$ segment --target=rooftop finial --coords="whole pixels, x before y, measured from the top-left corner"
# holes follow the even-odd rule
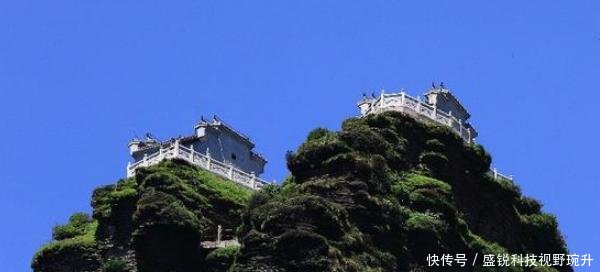
[[[432,88],[432,89],[436,89],[437,88],[434,81],[432,81],[432,86],[431,84]]]
[[[146,132],[145,135],[146,141],[149,141],[156,140],[154,136],[149,132]]]
[[[440,83],[440,88],[443,89],[445,89],[445,86],[443,82]]]

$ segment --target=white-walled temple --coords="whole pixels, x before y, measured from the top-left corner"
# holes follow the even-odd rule
[[[203,119],[194,127],[194,134],[187,136],[172,138],[165,141],[160,141],[147,134],[145,139],[132,139],[128,145],[133,161],[127,165],[127,177],[134,176],[136,168],[156,164],[164,159],[171,159],[176,158],[185,160],[204,169],[252,189],[258,189],[268,182],[257,177],[264,172],[264,167],[267,161],[259,154],[252,150],[255,145],[248,137],[234,129],[214,115],[213,120],[209,121]]]
[[[357,104],[361,116],[389,111],[396,111],[404,113],[422,122],[431,122],[448,127],[452,131],[459,135],[466,143],[473,144],[478,134],[474,127],[469,123],[470,114],[466,109],[450,91],[442,83],[439,87],[432,84],[432,88],[426,91],[422,100],[420,97],[413,97],[402,91],[395,93],[386,93],[383,91],[378,95],[373,95],[369,98],[365,93]],[[500,178],[513,181],[512,176],[502,174],[496,168],[492,168],[488,173],[496,179]]]
[[[438,87],[432,86],[432,88],[426,92],[423,100],[419,97],[413,97],[402,91],[395,93],[386,93],[382,91],[380,95],[368,98],[365,94],[358,104],[361,115],[365,115],[387,111],[397,111],[405,113],[419,120],[429,120],[449,127],[466,141],[470,143],[474,140],[477,135],[476,131],[468,121],[470,115],[453,94],[442,84]]]

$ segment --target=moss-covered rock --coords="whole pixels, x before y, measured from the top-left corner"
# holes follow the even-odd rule
[[[52,272],[67,271],[95,271],[100,267],[101,263],[100,253],[94,236],[99,222],[91,220],[88,215],[81,213],[76,213],[70,217],[69,222],[64,225],[56,226],[53,232],[53,236],[55,240],[45,245],[38,250],[34,256],[32,262],[32,268],[36,271]]]
[[[482,146],[468,144],[446,127],[425,123],[396,112],[388,112],[345,120],[339,133],[320,128],[312,131],[298,150],[287,154],[288,166],[292,175],[282,188],[260,193],[253,197],[240,229],[242,246],[234,271],[269,269],[280,271],[439,271],[426,265],[427,254],[485,254],[566,253],[566,249],[553,218],[541,214],[538,202],[522,196],[518,187],[510,181],[494,178],[488,174],[491,158]],[[521,267],[499,268],[495,270],[480,266],[475,271],[524,271]],[[559,271],[571,271],[571,267],[558,267]]]
[[[54,227],[53,235],[54,241],[42,247],[34,257],[32,264],[34,271],[195,271],[204,269],[204,258],[210,249],[203,249],[199,243],[204,240],[216,240],[217,225],[221,225],[225,231],[223,239],[232,239],[235,234],[235,230],[241,223],[241,214],[250,198],[251,191],[207,172],[198,169],[182,161],[164,161],[157,165],[142,169],[132,178],[121,180],[115,184],[101,187],[95,190],[92,197],[93,217],[79,213],[73,215],[67,224]]]
[[[227,246],[222,248],[218,248],[214,250],[207,255],[205,259],[205,265],[206,271],[212,272],[216,272],[227,271],[234,261],[236,257],[239,252],[239,246]]]
[[[345,120],[341,132],[320,128],[313,130],[297,151],[287,153],[286,158],[291,175],[280,185],[270,185],[253,194],[246,189],[181,161],[167,161],[138,171],[136,176],[95,190],[92,198],[93,218],[82,214],[73,215],[67,224],[53,228],[54,241],[40,249],[31,264],[35,271],[417,271],[448,271],[443,267],[429,267],[426,260],[429,254],[465,254],[471,258],[476,254],[512,254],[567,253],[566,247],[554,217],[542,212],[542,205],[537,201],[522,195],[518,186],[511,181],[494,178],[488,173],[492,158],[482,146],[468,144],[446,127],[419,121],[396,111]],[[571,267],[482,267],[481,258],[476,267],[468,267],[465,271],[572,271]],[[241,247],[202,248],[200,241],[215,240],[218,224],[224,227],[223,239],[238,238]]]

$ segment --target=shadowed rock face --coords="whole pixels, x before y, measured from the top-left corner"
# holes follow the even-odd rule
[[[427,267],[426,258],[428,254],[457,253],[473,254],[534,253],[567,253],[553,216],[540,213],[538,202],[522,197],[517,186],[506,180],[495,180],[487,175],[491,159],[481,146],[465,144],[458,136],[445,128],[421,123],[399,113],[390,112],[357,119],[346,120],[338,133],[319,128],[310,133],[306,142],[295,152],[287,155],[288,166],[292,174],[282,187],[266,189],[254,195],[251,199],[239,233],[243,246],[234,267],[234,271],[253,271],[266,268],[278,271],[436,271],[431,267]],[[530,271],[519,267],[496,268],[489,271]],[[558,271],[572,271],[567,267],[559,267]]]
[[[35,256],[32,265],[35,271],[442,271],[426,265],[427,254],[512,254],[567,253],[554,217],[541,212],[541,205],[535,200],[521,196],[519,188],[507,180],[495,180],[487,175],[491,158],[480,145],[467,145],[456,135],[445,128],[424,124],[399,113],[389,112],[345,121],[340,132],[317,129],[310,133],[305,143],[297,151],[286,155],[291,175],[281,186],[269,186],[251,196],[249,192],[181,162],[166,162],[139,172],[135,177],[95,190],[93,198],[93,220],[75,220],[60,228],[56,241],[42,248]],[[236,231],[242,248],[203,249],[199,241],[215,239],[217,224]],[[499,268],[469,267],[464,271],[573,271],[568,266],[533,270],[519,267]]]

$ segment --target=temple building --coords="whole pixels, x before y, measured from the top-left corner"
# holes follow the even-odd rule
[[[232,128],[215,115],[212,120],[208,121],[203,118],[194,128],[194,134],[187,136],[182,136],[163,141],[159,141],[149,134],[143,139],[134,138],[128,143],[129,151],[133,160],[127,165],[127,177],[133,176],[137,168],[155,164],[164,159],[171,159],[176,158],[186,160],[193,164],[253,189],[257,189],[267,182],[256,178],[264,172],[264,167],[267,162],[262,156],[253,150],[255,146],[249,137]]]
[[[470,115],[453,94],[442,84],[437,88],[434,84],[425,94],[423,99],[417,97],[413,97],[402,91],[395,93],[386,93],[382,91],[380,95],[368,97],[365,94],[358,104],[361,116],[388,111],[397,111],[405,113],[419,120],[427,122],[433,122],[447,126],[467,142],[471,143],[477,136],[477,132],[469,122]]]

